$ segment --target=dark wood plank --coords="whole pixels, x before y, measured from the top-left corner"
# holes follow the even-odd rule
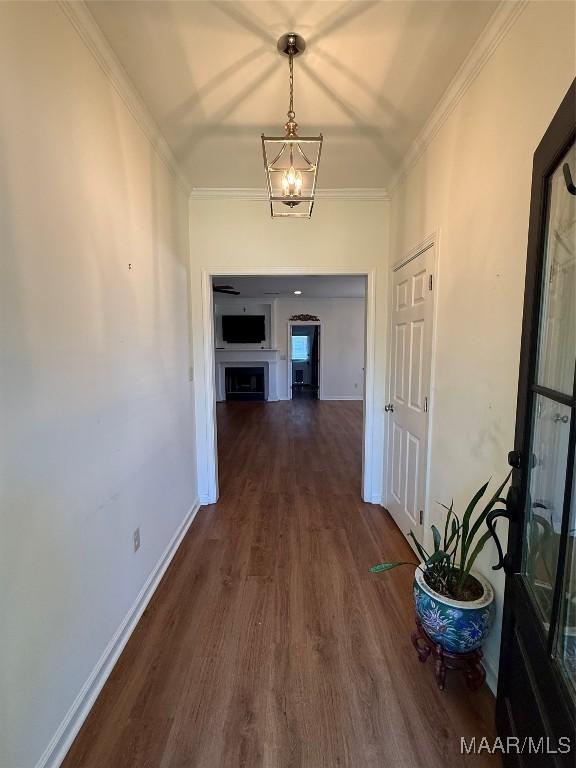
[[[218,406],[221,497],[217,505],[202,508],[66,759],[64,768],[237,768],[315,768],[391,766],[459,768],[462,764],[497,765],[497,759],[487,755],[461,757],[460,736],[493,736],[493,698],[487,689],[470,695],[458,676],[449,679],[443,694],[436,688],[432,668],[420,665],[410,642],[413,620],[410,569],[374,577],[367,568],[378,560],[412,558],[407,542],[384,509],[360,501],[362,403],[300,400],[287,403],[231,403]]]

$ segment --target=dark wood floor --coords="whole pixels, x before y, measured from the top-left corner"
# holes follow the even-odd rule
[[[493,698],[487,689],[470,695],[458,678],[450,678],[443,694],[435,686],[432,667],[420,665],[409,640],[413,622],[410,569],[372,576],[367,568],[379,560],[412,557],[407,544],[384,509],[360,502],[361,403],[302,401],[277,403],[235,403],[218,406],[221,496],[218,504],[201,509],[64,763],[65,768],[305,768],[366,767],[423,768],[498,764],[493,756],[460,756],[460,736],[492,736]]]

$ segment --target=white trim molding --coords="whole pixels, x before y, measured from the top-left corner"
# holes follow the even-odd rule
[[[357,395],[324,395],[321,399],[325,401],[362,401],[364,397]]]
[[[264,188],[206,188],[196,187],[191,189],[190,200],[217,200],[222,199],[256,201],[268,201],[268,196]],[[385,188],[340,188],[338,189],[317,189],[315,197],[319,199],[360,200],[375,200],[390,201],[390,196]]]
[[[489,21],[425,123],[403,159],[389,186],[391,195],[411,168],[415,165],[451,114],[499,45],[527,5],[528,0],[501,0]]]
[[[492,660],[485,652],[482,659],[482,663],[485,669],[486,673],[486,683],[489,688],[495,697],[497,695],[498,681],[498,674],[494,667]]]
[[[197,498],[188,511],[151,573],[84,684],[42,755],[34,768],[58,768],[66,755],[104,685],[158,586],[195,517],[201,503]]]
[[[58,0],[59,6],[74,28],[96,61],[159,156],[183,187],[186,193],[190,194],[190,186],[183,175],[179,165],[167,142],[150,112],[92,15],[84,0]]]

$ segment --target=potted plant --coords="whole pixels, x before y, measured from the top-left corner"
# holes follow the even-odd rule
[[[413,589],[417,616],[428,637],[434,642],[450,653],[470,653],[480,647],[488,634],[492,624],[494,612],[494,591],[488,580],[472,568],[479,554],[492,534],[490,529],[483,531],[487,517],[496,503],[505,501],[500,496],[509,479],[509,474],[477,517],[472,521],[473,513],[488,487],[489,481],[482,485],[471,500],[461,518],[454,512],[453,501],[449,507],[442,505],[447,511],[443,536],[435,525],[431,526],[434,550],[431,554],[418,542],[413,532],[409,533],[421,558],[421,564],[402,561],[381,563],[369,569],[374,573],[387,571],[402,565],[416,565]]]

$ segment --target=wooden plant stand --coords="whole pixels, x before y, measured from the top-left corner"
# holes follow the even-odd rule
[[[468,688],[473,691],[479,689],[485,681],[486,673],[481,661],[483,655],[480,649],[467,653],[454,653],[444,649],[427,635],[420,621],[417,616],[416,621],[417,630],[412,633],[411,638],[421,663],[425,663],[431,653],[435,663],[434,667],[436,680],[440,690],[444,690],[447,669],[460,671],[464,675]]]

